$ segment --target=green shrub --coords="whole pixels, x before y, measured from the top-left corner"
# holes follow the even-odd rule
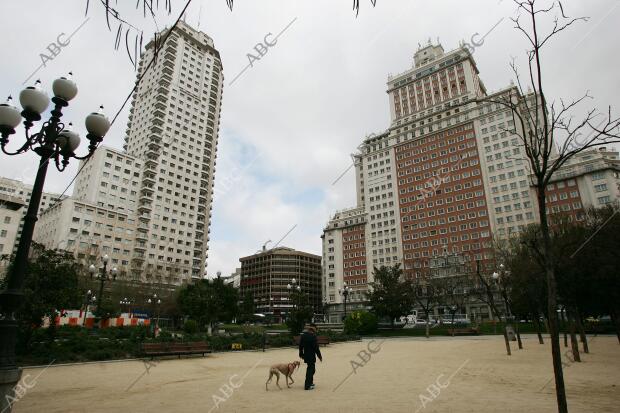
[[[373,314],[368,312],[362,311],[355,311],[347,316],[344,322],[344,330],[346,334],[363,335],[371,334],[377,331],[378,327],[378,322],[377,317]]]
[[[194,320],[187,320],[184,324],[183,329],[186,334],[195,334],[198,330],[198,325],[196,321]]]

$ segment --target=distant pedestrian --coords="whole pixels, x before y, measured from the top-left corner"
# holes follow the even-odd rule
[[[315,389],[314,388],[313,376],[314,378],[316,360],[317,356],[322,363],[322,357],[316,336],[317,328],[316,324],[312,323],[306,325],[304,330],[300,337],[299,348],[299,356],[307,365],[304,389],[309,390]]]

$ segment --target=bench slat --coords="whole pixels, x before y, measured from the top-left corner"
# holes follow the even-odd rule
[[[142,351],[145,355],[153,356],[158,355],[176,355],[191,354],[204,354],[210,351],[207,342],[202,341],[200,342],[178,343],[144,343],[141,345]]]

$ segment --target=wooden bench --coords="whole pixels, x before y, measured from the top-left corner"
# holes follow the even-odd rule
[[[319,345],[328,345],[330,344],[330,340],[328,336],[317,336],[317,341]],[[300,341],[300,336],[294,336],[294,343],[295,345],[299,345]]]
[[[141,347],[143,354],[152,358],[156,356],[173,355],[178,355],[179,359],[182,355],[191,354],[202,354],[203,356],[207,353],[211,352],[206,342],[189,342],[185,343],[171,342],[161,342],[159,343],[143,343]]]
[[[450,335],[478,335],[479,333],[479,328],[475,327],[470,327],[472,328],[451,329],[447,330]]]

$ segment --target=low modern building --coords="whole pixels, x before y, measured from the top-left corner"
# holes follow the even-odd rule
[[[372,272],[368,271],[366,252],[366,228],[367,222],[366,213],[363,207],[355,207],[336,212],[325,228],[322,236],[323,250],[322,289],[326,310],[327,322],[340,322],[345,312],[345,299],[343,292],[345,287],[352,289],[346,298],[347,311],[365,308],[365,295],[369,282],[372,282]],[[378,241],[373,238],[370,242],[383,244],[383,240]],[[342,274],[342,278],[336,275]]]
[[[71,198],[54,205],[42,215],[37,225],[34,239],[49,249],[62,249],[73,253],[79,263],[87,267],[91,264],[96,264],[101,256],[106,255],[110,256],[110,267],[116,267],[121,277],[125,280],[128,274],[132,247],[135,239],[136,227],[136,221],[132,215]]]
[[[299,286],[301,293],[306,295],[316,314],[322,314],[321,287],[321,257],[316,255],[284,247],[277,247],[269,250],[265,249],[255,254],[240,259],[241,265],[240,296],[244,296],[249,290],[254,298],[256,312],[270,317],[276,322],[283,322],[294,306],[291,297],[292,288],[287,288],[288,285]]]
[[[224,283],[231,285],[235,288],[240,288],[241,274],[241,268],[236,268],[234,272],[230,275],[221,277],[224,281]]]
[[[567,214],[571,220],[581,221],[584,217],[585,209],[593,207],[599,208],[618,201],[620,197],[620,158],[618,152],[604,147],[583,151],[565,163],[553,176],[547,187],[547,214]]]
[[[3,278],[9,262],[7,259],[13,251],[18,232],[22,218],[22,210],[26,204],[22,200],[0,193],[0,278]]]
[[[0,194],[11,197],[24,205],[20,210],[21,216],[14,222],[17,226],[14,237],[12,251],[7,252],[9,253],[14,252],[18,245],[23,225],[23,220],[26,214],[32,191],[32,186],[24,183],[20,181],[4,177],[0,177]],[[43,192],[38,212],[38,217],[53,204],[66,197],[59,194],[47,192]]]

